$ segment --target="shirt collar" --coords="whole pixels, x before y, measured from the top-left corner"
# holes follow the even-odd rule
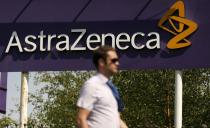
[[[101,80],[104,84],[105,83],[109,80],[107,77],[100,73],[97,74],[97,75]]]

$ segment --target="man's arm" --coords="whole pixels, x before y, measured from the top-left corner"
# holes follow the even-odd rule
[[[89,110],[83,108],[79,108],[77,116],[77,124],[78,128],[89,128],[87,121],[88,116],[90,112]]]
[[[128,127],[124,121],[123,121],[121,117],[121,113],[119,113],[120,119],[120,128],[128,128]]]
[[[121,119],[120,120],[120,128],[128,128],[128,127],[125,122]]]

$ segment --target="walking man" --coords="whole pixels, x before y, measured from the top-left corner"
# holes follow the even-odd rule
[[[77,116],[77,124],[79,128],[127,128],[126,124],[121,120],[120,116],[120,112],[124,110],[124,106],[120,98],[118,90],[116,88],[111,81],[110,78],[112,76],[118,72],[119,63],[119,59],[117,54],[114,48],[107,46],[102,46],[93,52],[93,62],[97,69],[98,73],[85,82],[80,92],[80,96],[77,102],[77,107],[79,108]]]

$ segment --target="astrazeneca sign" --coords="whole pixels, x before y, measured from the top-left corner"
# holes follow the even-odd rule
[[[102,45],[110,45],[115,48],[116,48],[121,58],[121,69],[132,69],[165,68],[184,68],[205,67],[209,67],[210,63],[205,58],[207,55],[205,51],[209,45],[205,42],[205,38],[201,40],[198,38],[206,34],[198,31],[201,29],[207,29],[201,26],[201,28],[194,17],[187,17],[187,11],[192,14],[194,5],[189,4],[187,10],[183,1],[176,1],[167,5],[168,10],[161,14],[160,18],[137,20],[104,20],[89,21],[92,17],[87,17],[87,20],[76,22],[75,21],[69,22],[63,21],[65,22],[42,22],[0,23],[0,71],[32,71],[55,70],[89,70],[94,68],[91,62],[91,52]],[[193,55],[196,60],[196,64],[190,60]],[[201,48],[200,41],[202,41],[204,47]],[[130,2],[125,3],[121,3],[123,6]],[[110,15],[104,15],[104,17],[110,17]],[[199,50],[199,56],[196,54]]]
[[[122,32],[116,35],[112,33],[101,34],[93,33],[89,34],[85,39],[84,36],[87,32],[87,29],[71,29],[70,34],[70,35],[66,34],[60,34],[58,35],[54,34],[50,34],[46,35],[42,29],[42,32],[41,30],[39,35],[28,35],[23,39],[25,40],[20,40],[20,39],[17,32],[15,31],[14,30],[9,40],[9,42],[6,48],[5,53],[9,53],[12,47],[18,49],[18,52],[33,52],[38,51],[43,52],[48,51],[49,53],[52,49],[52,40],[59,40],[60,38],[60,41],[56,42],[55,47],[56,50],[60,52],[65,51],[77,51],[92,50],[96,50],[99,46],[104,45],[109,41],[105,41],[109,38],[111,39],[111,46],[120,50],[126,50],[130,47],[131,47],[138,50],[145,48],[152,50],[153,49],[160,49],[160,37],[159,33],[155,32],[151,32],[147,34],[146,34],[142,32],[137,32],[131,35],[127,34],[129,33]],[[151,38],[145,42],[147,43],[137,44],[135,39],[145,37],[146,36]],[[78,33],[78,35],[74,41],[70,43],[69,37],[70,38],[71,38],[71,34],[75,34],[73,33]],[[81,46],[82,42],[81,39],[83,39],[84,37],[85,42],[85,46]],[[22,46],[20,42],[24,42],[28,46]],[[95,44],[98,46],[93,46]]]

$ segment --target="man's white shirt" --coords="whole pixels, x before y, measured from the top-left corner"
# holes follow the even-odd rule
[[[109,80],[105,76],[99,73],[98,74],[92,77],[84,83],[80,93],[80,96],[77,102],[77,106],[88,110],[90,111],[90,114],[88,118],[88,124],[90,128],[120,128],[120,117],[119,115],[117,102],[114,96],[113,95],[111,90],[106,83]]]

